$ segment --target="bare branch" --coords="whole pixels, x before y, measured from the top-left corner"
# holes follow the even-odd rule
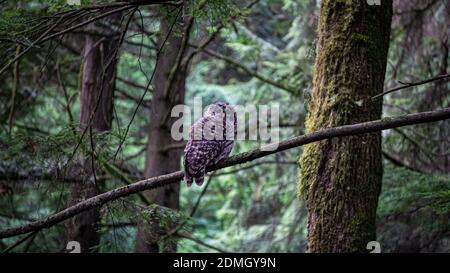
[[[450,78],[450,74],[444,74],[446,75],[441,75],[436,77],[421,81],[417,82],[408,83],[402,82],[400,82],[401,86],[391,89],[379,94],[372,97],[371,100],[375,100],[376,99],[384,96],[391,93],[401,90],[416,86],[422,85],[436,81],[443,80],[449,78]]]
[[[240,62],[229,57],[213,51],[205,48],[203,48],[202,51],[209,55],[213,57],[224,61],[236,67],[241,69],[246,73],[249,75],[254,77],[268,84],[286,91],[292,94],[294,94],[298,93],[298,91],[291,87],[279,82],[277,82],[262,75],[249,68]],[[202,47],[192,44],[189,45],[192,47],[196,48],[200,48]]]
[[[385,158],[395,166],[404,168],[420,173],[425,173],[425,172],[421,170],[408,165],[392,155],[388,154],[387,152],[383,151],[382,153]]]
[[[219,248],[206,243],[198,239],[194,238],[190,236],[185,233],[176,233],[175,235],[181,238],[187,239],[192,241],[198,244],[203,246],[217,251],[221,253],[229,253],[229,252]]]

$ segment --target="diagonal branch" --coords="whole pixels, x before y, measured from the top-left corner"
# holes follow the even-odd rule
[[[198,244],[203,246],[217,251],[220,253],[229,253],[229,252],[219,248],[206,243],[198,239],[192,237],[184,233],[176,233],[175,235],[178,237],[190,240]]]
[[[298,93],[296,89],[279,82],[273,80],[249,68],[248,67],[237,60],[208,49],[204,48],[202,48],[198,45],[190,44],[190,46],[201,50],[205,53],[213,57],[224,61],[236,67],[241,69],[246,73],[249,75],[258,79],[261,81],[286,91],[292,94],[294,94]]]
[[[443,108],[445,109],[435,111],[418,113],[355,124],[325,129],[315,132],[295,137],[269,146],[277,149],[269,150],[267,146],[233,156],[221,162],[215,166],[210,167],[206,170],[209,172],[244,163],[276,153],[318,141],[332,138],[349,136],[375,132],[399,127],[432,122],[443,120],[450,119],[450,108]],[[183,171],[178,171],[172,173],[150,178],[97,195],[40,220],[21,226],[7,229],[0,231],[0,238],[5,238],[27,233],[50,227],[83,212],[106,203],[137,192],[154,189],[181,181],[183,177]]]
[[[418,86],[430,83],[436,81],[443,80],[449,78],[450,78],[450,74],[444,74],[446,75],[441,75],[436,77],[421,81],[417,82],[408,83],[400,82],[402,85],[386,91],[382,93],[376,95],[372,97],[371,96],[371,100],[374,100],[378,98],[382,97],[386,95],[394,92],[412,87]]]

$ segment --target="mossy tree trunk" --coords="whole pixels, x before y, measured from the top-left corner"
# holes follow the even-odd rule
[[[382,1],[381,5],[368,5],[364,0],[324,0],[321,4],[318,31],[318,40],[313,87],[306,124],[307,131],[312,132],[325,128],[379,119],[382,113],[382,100],[367,103],[367,99],[383,91],[389,43],[392,12],[392,1]],[[376,239],[376,212],[381,185],[382,174],[381,143],[381,133],[373,133],[363,135],[325,140],[305,146],[300,162],[299,192],[306,200],[309,212],[308,221],[308,252],[364,252],[368,242]]]
[[[149,134],[149,140],[147,145],[146,160],[145,177],[154,177],[172,172],[179,171],[181,167],[181,162],[182,148],[176,147],[178,143],[171,137],[171,128],[176,119],[170,116],[173,106],[184,103],[185,95],[185,87],[186,71],[185,67],[176,65],[178,56],[184,56],[182,45],[183,38],[179,33],[181,28],[182,20],[177,21],[172,32],[168,33],[171,27],[173,19],[168,15],[161,18],[161,29],[159,39],[159,46],[160,48],[169,34],[167,41],[164,45],[157,61],[154,83],[154,90],[152,98]],[[166,207],[177,210],[179,209],[179,195],[180,185],[177,183],[150,191],[145,191],[144,194],[150,202]],[[157,232],[142,223],[139,224],[137,238],[135,246],[135,252],[142,253],[149,253],[159,252],[159,246],[155,234],[149,234]],[[176,243],[171,243],[164,246],[164,252],[176,252]],[[174,67],[179,68],[172,79],[169,75]],[[168,85],[171,80],[170,87]]]

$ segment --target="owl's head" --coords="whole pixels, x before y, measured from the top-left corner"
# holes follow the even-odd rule
[[[221,117],[228,113],[230,114],[234,113],[234,109],[229,103],[225,102],[221,102],[219,101],[209,105],[205,112],[205,116]]]

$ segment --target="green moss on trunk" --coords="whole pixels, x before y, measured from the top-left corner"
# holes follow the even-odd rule
[[[318,43],[313,88],[306,125],[308,133],[325,128],[357,123],[381,118],[382,105],[380,101],[360,106],[358,102],[382,92],[386,67],[392,12],[392,1],[383,1],[381,6],[371,6],[360,0],[324,0],[321,5],[318,33]],[[313,252],[363,252],[369,241],[375,240],[375,214],[381,186],[382,169],[381,158],[381,133],[374,133],[365,135],[325,140],[305,146],[300,160],[301,172],[298,185],[300,195],[306,198],[309,211],[308,234],[308,251]]]

